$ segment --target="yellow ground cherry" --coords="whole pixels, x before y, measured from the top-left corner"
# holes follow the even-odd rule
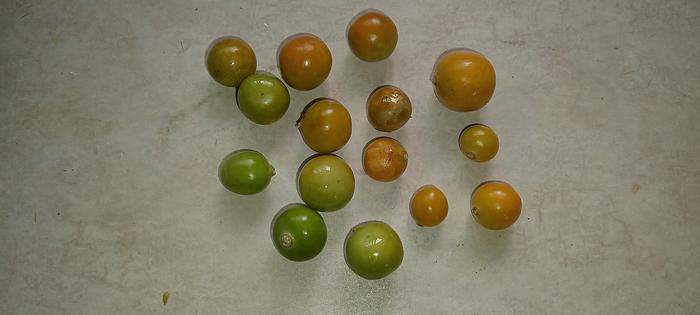
[[[470,159],[477,162],[484,162],[490,160],[495,157],[499,149],[499,140],[495,132],[488,126],[481,124],[471,124],[462,130],[459,137],[459,147],[462,153]]]

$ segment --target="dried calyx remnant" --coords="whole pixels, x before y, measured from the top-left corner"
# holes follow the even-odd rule
[[[292,247],[294,241],[293,237],[289,234],[287,233],[283,233],[280,237],[280,242],[283,247],[288,248]]]

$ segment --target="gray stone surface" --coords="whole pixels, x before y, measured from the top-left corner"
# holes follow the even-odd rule
[[[353,313],[568,314],[699,314],[700,307],[700,1],[382,1],[376,2],[292,1],[30,1],[10,0],[0,3],[0,314],[138,314]],[[290,263],[277,254],[269,238],[269,222],[279,207],[298,200],[293,177],[300,162],[311,154],[293,126],[299,112],[310,99],[327,95],[345,103],[353,116],[353,137],[339,153],[356,170],[357,194],[345,209],[324,215],[329,231],[327,246],[317,258],[305,263]],[[241,35],[256,49],[259,69],[278,73],[275,60],[276,47],[288,34],[311,31],[325,40],[334,54],[333,70],[325,84],[312,92],[293,92],[288,115],[272,126],[255,126],[236,109],[233,90],[213,83],[203,67],[203,54],[210,41],[221,35]],[[369,92],[380,83],[403,87],[414,103],[414,117],[395,135],[410,153],[409,169],[399,181],[387,184],[372,181],[361,171],[360,150],[376,133],[365,119],[364,103]],[[438,105],[428,80],[434,59],[446,48],[469,47],[487,54],[496,68],[498,81],[494,98],[484,109],[474,113],[453,113]],[[350,227],[369,218],[387,221],[398,231],[406,247],[403,265],[391,276],[373,283],[356,277],[344,264],[341,244]],[[371,6],[387,11],[398,25],[401,38],[391,59],[373,65],[358,61],[348,49],[343,32],[352,15]],[[510,181],[524,198],[524,212],[518,223],[504,232],[489,232],[474,223],[467,210],[471,188],[487,178]],[[267,191],[246,198],[229,193],[217,182],[216,165],[229,151],[244,148],[259,149],[279,170]],[[415,189],[430,182],[444,189],[451,206],[447,220],[435,229],[416,228],[408,212],[408,200]],[[502,139],[501,151],[493,162],[475,165],[459,155],[456,135],[467,124],[477,121],[491,125]],[[172,292],[167,306],[161,303],[164,291]]]

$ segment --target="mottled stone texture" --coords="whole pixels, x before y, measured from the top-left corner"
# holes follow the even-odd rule
[[[247,313],[546,314],[699,314],[700,310],[700,1],[379,1],[375,2],[313,1],[35,1],[9,0],[0,2],[0,314],[243,314]],[[299,201],[294,182],[297,165],[311,154],[293,125],[304,104],[318,96],[329,96],[345,104],[353,116],[353,137],[340,153],[357,173],[356,197],[341,211],[324,214],[330,235],[324,252],[307,263],[291,263],[276,253],[268,233],[273,214],[286,203]],[[313,92],[292,92],[290,110],[281,121],[269,126],[252,125],[235,107],[234,90],[217,85],[208,75],[203,64],[205,47],[219,35],[239,35],[257,51],[259,69],[278,73],[275,58],[276,47],[288,34],[310,31],[326,41],[335,60],[327,82]],[[392,84],[404,89],[414,103],[413,118],[393,136],[402,141],[411,156],[407,172],[397,181],[389,184],[372,181],[361,170],[360,152],[366,142],[377,135],[365,118],[365,99],[379,84]],[[490,57],[498,74],[495,96],[485,108],[475,113],[453,113],[437,104],[428,78],[435,58],[447,48],[470,47]],[[385,220],[401,235],[406,250],[403,265],[388,278],[371,282],[357,277],[343,264],[342,243],[349,227],[369,219]],[[400,35],[396,52],[386,61],[368,65],[354,57],[345,43],[344,30],[352,15],[371,6],[384,10],[396,21]],[[520,221],[505,232],[487,232],[468,215],[468,195],[476,184],[489,178],[509,181],[521,194],[525,205]],[[217,182],[217,163],[230,151],[243,148],[257,149],[267,155],[278,171],[269,188],[257,196],[236,196]],[[450,214],[440,227],[429,229],[415,227],[407,204],[413,191],[427,182],[439,186],[449,198]],[[501,150],[494,161],[474,164],[459,154],[458,131],[471,122],[487,123],[500,135]],[[166,306],[161,301],[165,291],[172,292]]]

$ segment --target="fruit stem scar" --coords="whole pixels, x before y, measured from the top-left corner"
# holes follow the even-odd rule
[[[281,245],[285,248],[289,248],[293,245],[294,241],[293,237],[288,233],[284,233],[280,235],[280,241]]]
[[[476,207],[472,207],[471,211],[473,215],[473,216],[477,217],[479,216],[479,212],[477,208]]]

